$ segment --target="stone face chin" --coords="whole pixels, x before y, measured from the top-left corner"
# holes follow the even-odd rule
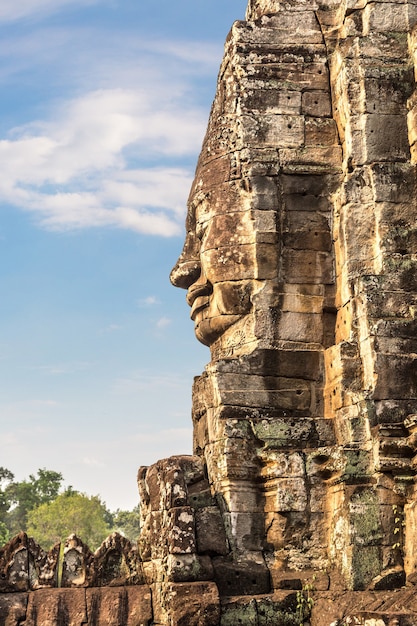
[[[218,283],[208,289],[207,295],[201,295],[197,297],[188,295],[187,300],[191,306],[191,318],[194,322],[196,336],[199,341],[208,346],[212,346],[216,341],[223,337],[232,326],[246,317],[251,315],[253,306],[252,299],[253,286],[252,281],[246,281],[226,282]]]
[[[197,315],[195,319],[195,333],[198,340],[205,345],[210,346],[232,326],[241,319],[239,315],[229,315],[225,314],[206,319],[204,317],[204,313],[203,311]]]

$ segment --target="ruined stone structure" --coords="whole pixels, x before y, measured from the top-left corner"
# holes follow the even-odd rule
[[[416,182],[417,98],[415,91],[417,0],[250,0],[245,21],[235,22],[228,37],[215,98],[188,205],[186,242],[170,278],[174,285],[186,289],[197,338],[210,347],[211,359],[204,373],[195,380],[193,394],[194,457],[175,456],[139,470],[142,528],[138,550],[130,560],[118,548],[114,575],[89,575],[91,555],[77,568],[88,573],[64,579],[63,587],[84,591],[85,620],[62,623],[179,626],[294,625],[331,626],[354,623],[370,626],[416,626],[417,604],[413,585],[417,582],[417,320],[417,205]],[[127,611],[110,622],[99,621],[91,611],[91,594],[111,592],[110,583],[127,594],[142,593],[128,605],[145,607],[139,618]],[[50,586],[39,574],[42,568],[33,557],[25,575],[25,591]],[[3,559],[5,578],[9,580],[16,553],[10,550]],[[31,626],[60,623],[31,620],[3,622]]]

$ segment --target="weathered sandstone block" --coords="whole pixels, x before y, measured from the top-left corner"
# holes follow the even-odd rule
[[[305,622],[311,612],[311,626],[337,626],[353,622],[367,626],[410,626],[417,623],[415,601],[407,588],[378,600],[380,592],[416,583],[417,370],[417,188],[417,116],[415,76],[417,61],[417,1],[407,0],[249,0],[245,20],[234,23],[227,40],[215,98],[189,198],[184,248],[170,276],[173,284],[186,290],[197,339],[210,348],[210,362],[193,384],[194,456],[168,458],[138,472],[142,528],[138,551],[117,539],[92,556],[74,541],[66,546],[62,581],[69,586],[147,583],[152,588],[152,622],[161,626],[229,626],[239,624],[286,626]],[[45,556],[22,536],[0,554],[1,569],[8,573],[2,589],[25,592],[6,608],[14,621],[25,611],[26,590],[54,584],[57,552]],[[86,614],[105,624],[123,614],[123,625],[149,618],[149,588],[145,585],[106,595],[103,590],[87,590]],[[131,614],[130,589],[140,589],[144,614]],[[320,595],[312,610],[310,593],[313,580]],[[53,602],[45,611],[45,625],[58,610]]]
[[[323,566],[341,569],[347,585],[357,588],[400,584],[404,579],[402,551],[390,556],[388,528],[394,523],[380,491],[371,486],[384,484],[400,514],[409,510],[410,524],[415,523],[410,504],[414,451],[404,420],[416,411],[414,319],[417,305],[414,261],[416,234],[415,170],[409,146],[414,146],[414,79],[410,54],[415,55],[415,37],[406,38],[416,23],[416,3],[406,2],[251,0],[245,22],[235,23],[228,39],[216,97],[190,197],[185,247],[171,276],[174,284],[186,288],[198,339],[210,347],[212,360],[193,388],[194,451],[205,460],[212,494],[219,505],[234,562],[246,550],[264,558],[277,581],[277,572]],[[300,540],[296,540],[297,515],[304,515]],[[265,212],[266,219],[255,214],[254,207]]]

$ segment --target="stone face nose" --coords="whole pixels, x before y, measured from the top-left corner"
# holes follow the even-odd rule
[[[170,274],[170,280],[173,285],[180,288],[187,289],[199,278],[201,269],[199,254],[197,237],[193,231],[187,233],[187,235],[183,249],[177,261]]]
[[[188,289],[192,284],[198,280],[200,273],[200,262],[196,259],[182,259],[180,257],[170,274],[170,280],[173,286],[184,289]]]

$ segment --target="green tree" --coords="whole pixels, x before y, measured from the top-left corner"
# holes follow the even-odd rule
[[[48,549],[57,542],[64,541],[70,534],[74,533],[94,551],[111,532],[111,528],[106,521],[108,511],[98,496],[88,496],[72,490],[62,493],[51,502],[47,502],[30,511],[27,518],[27,531],[44,549]]]
[[[5,544],[6,544],[10,537],[9,532],[6,525],[1,521],[0,522],[0,547],[1,547]]]
[[[18,482],[11,480],[4,489],[4,494],[8,507],[8,511],[2,520],[6,525],[11,536],[17,535],[20,531],[27,531],[28,513],[43,504],[53,501],[58,495],[63,479],[62,473],[44,469],[38,469],[37,476],[30,474],[29,479]]]
[[[113,529],[127,538],[132,541],[136,541],[140,533],[140,521],[139,504],[131,511],[117,509],[115,513],[113,513]]]
[[[14,478],[14,474],[6,468],[0,466],[0,521],[4,522],[5,515],[6,515],[11,505],[11,502],[8,490],[9,485],[13,482]]]
[[[39,503],[49,502],[55,499],[58,495],[63,479],[62,473],[44,469],[38,469],[38,476],[37,478],[31,475],[29,477],[34,489]]]

